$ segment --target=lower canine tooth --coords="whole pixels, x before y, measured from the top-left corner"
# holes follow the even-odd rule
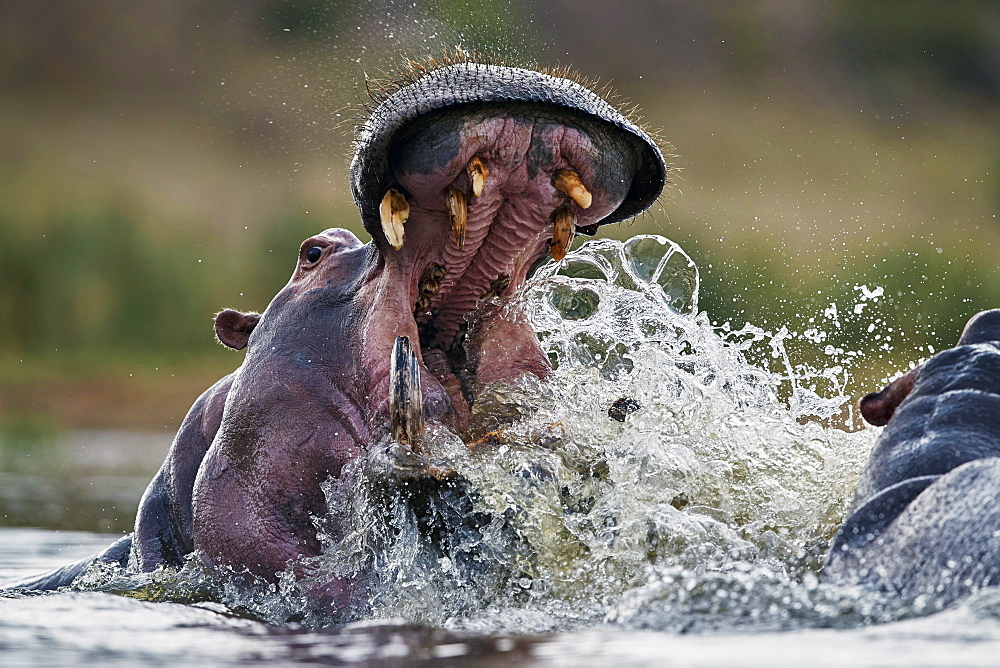
[[[554,226],[551,244],[551,252],[552,258],[556,261],[562,260],[566,255],[573,242],[575,234],[576,216],[572,210],[566,207],[557,210],[553,216]]]
[[[449,187],[446,191],[446,202],[449,214],[451,226],[457,248],[462,249],[464,245],[467,221],[467,205],[465,195],[463,192],[454,187]]]
[[[474,156],[469,162],[467,166],[467,171],[468,177],[472,185],[472,189],[474,196],[478,198],[482,195],[486,178],[488,177],[490,172],[483,162],[478,156]]]
[[[568,170],[559,171],[554,175],[552,183],[554,188],[570,196],[573,201],[583,209],[590,208],[592,201],[592,195],[582,183],[579,176],[575,171]]]
[[[402,193],[394,189],[389,189],[384,196],[380,205],[380,216],[382,228],[387,240],[395,250],[399,250],[403,247],[405,238],[404,226],[409,214],[409,205]]]
[[[414,451],[423,438],[424,432],[423,410],[419,368],[416,357],[407,336],[398,336],[395,341],[390,360],[390,386],[389,405],[391,432],[394,441],[411,446]]]

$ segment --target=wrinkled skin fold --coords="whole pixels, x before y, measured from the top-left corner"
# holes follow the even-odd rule
[[[848,519],[834,539],[823,574],[829,581],[867,584],[911,598],[925,596],[928,602],[944,606],[980,588],[1000,584],[1000,404],[1000,309],[980,313],[970,320],[955,348],[943,351],[878,392],[865,397],[860,405],[866,420],[886,425],[859,480]]]
[[[532,329],[501,307],[542,261],[564,255],[576,234],[593,234],[599,225],[623,220],[644,211],[659,195],[667,178],[660,150],[646,133],[590,90],[568,79],[515,68],[461,61],[406,79],[386,94],[357,132],[351,174],[352,189],[371,242],[364,244],[349,231],[331,228],[302,242],[293,276],[261,315],[225,310],[216,316],[215,331],[222,344],[247,351],[242,367],[207,390],[189,411],[161,468],[142,498],[134,531],[94,558],[141,571],[182,564],[191,553],[204,563],[274,582],[290,567],[297,578],[307,575],[301,562],[322,552],[316,524],[335,538],[340,530],[336,509],[330,509],[322,487],[327,481],[350,481],[360,465],[381,488],[407,483],[408,489],[454,495],[461,487],[419,439],[423,425],[448,430],[467,442],[474,438],[469,410],[483,386],[529,374],[545,379],[551,369]],[[371,577],[344,578],[311,585],[316,602],[348,611]],[[92,559],[16,585],[27,589],[51,589],[72,583]],[[400,396],[409,410],[406,444],[392,431]],[[391,367],[392,350],[401,340],[406,357]]]

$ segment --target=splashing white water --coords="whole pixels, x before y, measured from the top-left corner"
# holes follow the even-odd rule
[[[452,436],[439,435],[464,486],[425,498],[418,513],[397,502],[388,515],[365,501],[353,503],[355,530],[328,545],[327,557],[342,573],[374,566],[386,582],[373,597],[367,615],[481,631],[539,631],[604,620],[659,626],[676,624],[676,613],[649,616],[666,600],[671,610],[762,611],[786,598],[800,608],[816,598],[816,574],[825,544],[842,521],[857,476],[872,442],[872,432],[849,433],[824,425],[840,413],[846,400],[835,368],[797,374],[784,349],[785,330],[771,336],[751,326],[728,332],[715,329],[697,309],[698,269],[677,245],[659,236],[639,236],[628,241],[592,240],[562,262],[545,266],[507,308],[526,312],[556,370],[547,383],[525,378],[512,385],[490,387],[477,398],[474,418],[494,429],[489,445],[470,453]],[[748,345],[768,344],[783,373],[751,366],[743,356]],[[331,508],[343,513],[345,496],[331,485]],[[733,598],[721,607],[715,598],[728,590]],[[828,592],[819,597],[840,616],[844,605],[830,606]],[[770,624],[787,622],[785,612],[769,616]],[[419,518],[430,513],[436,534]],[[833,391],[816,392],[817,378]],[[809,617],[825,616],[813,605]],[[361,555],[377,553],[374,563]]]
[[[537,632],[611,621],[631,626],[681,629],[853,624],[906,614],[884,600],[821,584],[817,576],[827,541],[843,520],[856,478],[873,442],[873,431],[851,433],[832,427],[847,401],[840,366],[811,371],[794,366],[785,350],[786,330],[771,334],[749,325],[736,331],[714,328],[698,309],[698,269],[677,244],[658,236],[638,236],[626,242],[593,240],[559,262],[542,268],[517,298],[502,306],[528,316],[555,368],[546,383],[524,376],[518,383],[489,387],[477,397],[473,416],[483,431],[497,429],[472,452],[452,433],[432,429],[429,437],[462,481],[443,485],[406,485],[387,493],[385,481],[362,461],[325,487],[331,511],[345,523],[334,535],[320,531],[324,554],[309,564],[317,578],[363,578],[371,585],[355,614],[479,632]],[[244,588],[228,583],[214,594],[228,606],[274,622],[324,623],[324,614],[310,611],[304,589],[289,573],[277,588]],[[156,597],[172,587],[181,599],[204,585],[204,571],[193,566],[152,583]],[[752,346],[767,346],[778,372],[750,364],[745,353]]]

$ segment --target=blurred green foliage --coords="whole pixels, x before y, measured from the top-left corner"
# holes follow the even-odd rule
[[[83,364],[83,374],[119,374],[124,360],[239,362],[213,344],[211,316],[223,307],[261,311],[290,275],[300,241],[325,227],[350,226],[364,239],[347,188],[350,124],[363,100],[363,74],[391,70],[404,58],[434,56],[459,45],[519,64],[572,64],[585,75],[611,79],[678,148],[676,185],[665,211],[601,233],[621,237],[654,231],[677,240],[702,268],[701,305],[714,321],[807,331],[834,302],[842,315],[829,332],[831,346],[861,352],[856,359],[860,390],[910,363],[917,352],[949,345],[970,313],[999,305],[1000,122],[994,105],[1000,96],[1000,4],[985,2],[914,2],[716,3],[639,0],[633,3],[436,0],[421,3],[330,0],[185,0],[151,3],[10,0],[0,5],[0,422],[13,414],[3,403],[33,377],[49,384]],[[857,285],[884,286],[885,297],[855,315]],[[824,345],[808,344],[796,351],[802,363],[822,362]]]
[[[351,4],[345,0],[272,0],[264,6],[262,13],[265,27],[273,37],[290,40],[314,40],[322,38],[341,24],[344,19],[344,9]]]
[[[929,356],[931,351],[953,346],[971,313],[1000,306],[1000,273],[995,265],[983,262],[953,262],[932,249],[880,252],[864,257],[848,257],[836,274],[817,272],[809,274],[790,291],[787,283],[773,280],[788,273],[783,258],[770,248],[746,249],[720,256],[712,252],[701,257],[700,261],[724,267],[724,271],[703,272],[700,308],[708,312],[716,324],[728,322],[737,329],[747,322],[776,330],[784,324],[797,335],[814,327],[826,333],[822,346],[797,337],[789,347],[795,351],[795,362],[830,365],[834,357],[823,354],[827,343],[853,354],[835,356],[847,362],[853,377],[861,384],[855,391],[877,387],[887,376],[920,356]],[[885,291],[878,299],[862,300],[861,285],[871,292],[880,287]],[[832,303],[837,306],[836,317],[824,315]]]
[[[882,88],[881,95],[894,94],[893,78],[903,78],[912,86],[918,82],[925,88],[957,89],[993,100],[1000,98],[997,40],[998,12],[996,3],[972,1],[944,3],[932,0],[896,0],[873,2],[860,0],[839,3],[834,32],[841,46],[844,59],[859,80],[866,80],[873,89]]]
[[[261,310],[290,276],[301,240],[317,231],[315,221],[293,217],[265,229],[247,248],[231,249],[206,226],[182,237],[163,235],[120,208],[102,212],[57,218],[42,225],[44,232],[14,224],[10,216],[0,217],[0,274],[5,278],[0,286],[0,347],[9,353],[39,353],[45,351],[63,351],[67,355],[95,349],[111,353],[154,351],[168,356],[211,345],[212,317],[239,291],[240,301]]]

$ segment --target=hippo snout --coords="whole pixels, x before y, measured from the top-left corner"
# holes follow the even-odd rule
[[[462,124],[461,119],[467,109],[481,117],[502,116],[520,107],[529,115],[540,112],[569,125],[584,126],[599,134],[615,138],[621,155],[613,160],[622,163],[632,163],[629,173],[606,177],[619,179],[626,193],[617,206],[597,223],[604,224],[619,222],[639,214],[655,201],[665,185],[667,170],[661,151],[646,132],[594,92],[570,79],[519,68],[471,62],[461,62],[430,71],[412,81],[405,81],[393,87],[382,98],[365,123],[358,127],[355,139],[356,151],[351,167],[352,190],[368,231],[376,238],[380,204],[386,191],[397,183],[390,157],[398,133],[413,122],[429,116],[442,123],[449,122],[454,130]]]

